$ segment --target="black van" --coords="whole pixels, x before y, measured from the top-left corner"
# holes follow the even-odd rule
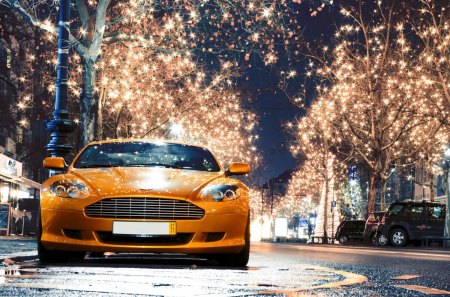
[[[390,205],[387,212],[382,218],[378,227],[377,233],[378,243],[383,246],[390,244],[395,247],[404,247],[408,242],[421,240],[425,237],[442,237],[444,233],[445,218],[446,210],[446,205],[444,204],[423,201],[421,202],[396,202]]]
[[[365,226],[365,221],[363,220],[345,220],[341,222],[337,228],[337,231],[335,237],[341,244],[347,244],[350,240],[355,239],[362,240]]]

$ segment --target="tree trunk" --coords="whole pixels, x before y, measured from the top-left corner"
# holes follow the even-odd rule
[[[106,92],[106,87],[102,87],[99,95],[98,101],[97,120],[97,130],[96,139],[98,140],[102,140],[103,138],[103,115],[102,111],[103,103]]]
[[[447,167],[444,174],[446,199],[447,200],[446,215],[445,226],[444,233],[444,237],[450,237],[450,180],[449,167],[448,169],[449,164],[446,164]],[[450,241],[444,241],[444,243],[446,247],[450,247]],[[450,161],[445,161],[448,162]]]
[[[83,89],[81,98],[80,129],[80,137],[79,146],[81,147],[85,146],[89,142],[93,141],[96,135],[97,125],[98,107],[98,103],[94,96],[94,90],[96,78],[96,71],[94,67],[95,63],[94,61],[87,59],[83,60],[84,64],[83,83]]]
[[[433,202],[435,201],[435,197],[434,184],[434,174],[430,172],[429,174],[429,178],[430,184],[429,182],[430,188],[430,201]]]
[[[426,171],[428,179],[430,190],[430,201],[433,202],[434,202],[435,198],[434,185],[434,179],[433,168],[431,158],[428,158],[427,156],[426,160],[427,164]]]
[[[324,213],[323,228],[323,239],[322,243],[327,244],[328,242],[327,225],[328,227],[328,208],[327,210],[328,202],[329,182],[328,174],[326,174],[325,183],[324,210],[323,208]]]
[[[374,210],[376,194],[376,190],[380,180],[378,174],[374,173],[370,175],[370,186],[368,202],[367,207],[367,215],[370,215]]]
[[[383,179],[380,180],[380,185],[382,190],[380,194],[380,210],[384,210],[385,208],[385,202],[386,190],[387,180]]]

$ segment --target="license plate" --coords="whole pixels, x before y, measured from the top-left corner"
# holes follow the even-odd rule
[[[122,235],[133,235],[140,236],[145,235],[151,236],[172,235],[176,235],[176,222],[142,222],[120,221],[113,221],[113,234]]]

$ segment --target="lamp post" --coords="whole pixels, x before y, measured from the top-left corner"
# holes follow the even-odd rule
[[[52,157],[63,157],[72,151],[73,148],[68,141],[68,134],[74,131],[76,127],[73,121],[69,120],[68,103],[68,61],[70,46],[69,38],[70,30],[70,0],[60,0],[59,28],[58,45],[58,57],[57,72],[56,89],[55,106],[52,119],[45,122],[46,130],[51,133],[51,138],[46,147],[46,149]]]

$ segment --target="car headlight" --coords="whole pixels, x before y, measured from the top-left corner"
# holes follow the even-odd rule
[[[60,197],[67,198],[85,198],[89,196],[89,191],[86,185],[79,181],[75,180],[57,180],[51,184],[50,188],[50,192]]]
[[[213,201],[218,202],[234,200],[240,197],[240,190],[237,186],[233,185],[210,185],[212,186],[207,186],[201,193],[201,198],[204,200],[209,201]]]

